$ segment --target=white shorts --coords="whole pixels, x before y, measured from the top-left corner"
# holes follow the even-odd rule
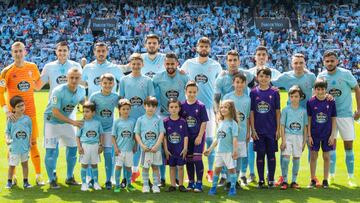
[[[247,143],[244,141],[240,141],[242,142],[238,142],[238,157],[240,158],[247,157]]]
[[[87,165],[90,164],[98,164],[100,160],[100,157],[98,152],[99,146],[98,144],[87,144],[83,143],[82,145],[83,151],[84,149],[84,154],[80,155],[79,160],[80,163],[83,164]]]
[[[236,164],[235,160],[233,160],[231,151],[226,153],[216,153],[215,158],[215,166],[216,168],[225,166],[227,169],[231,169],[235,168]]]
[[[115,156],[115,166],[119,166],[124,167],[122,166],[128,167],[132,167],[133,165],[133,152],[131,151],[127,152],[121,152],[119,156]]]
[[[209,137],[214,137],[215,133],[215,128],[216,124],[215,122],[216,118],[213,110],[212,108],[210,109],[206,109],[209,120],[207,123],[206,128],[206,136]]]
[[[104,132],[104,147],[112,147],[113,145],[112,141],[113,135],[112,137],[112,132]]]
[[[157,166],[163,165],[162,156],[161,150],[159,150],[155,153],[149,152],[141,152],[141,166],[145,168],[149,168],[154,165]]]
[[[336,117],[336,126],[337,124],[336,131],[337,137],[341,136],[344,141],[352,141],[356,138],[355,137],[354,120],[353,117],[340,118]]]
[[[29,157],[29,153],[17,154],[11,154],[10,152],[9,157],[9,158],[8,162],[9,166],[16,166],[20,164],[18,163],[22,163],[28,161]]]
[[[44,147],[47,148],[52,148],[52,149],[56,148],[56,147],[59,142],[60,146],[75,147],[77,146],[76,141],[76,128],[73,126],[69,124],[52,124],[48,122],[45,121],[45,125],[44,128],[45,132],[44,137]]]
[[[297,157],[299,157],[300,158],[302,154],[303,140],[303,136],[301,135],[293,135],[287,134],[285,135],[286,139],[286,147],[284,151],[282,151],[282,155]]]

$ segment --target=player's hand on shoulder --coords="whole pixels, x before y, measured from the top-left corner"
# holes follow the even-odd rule
[[[326,93],[325,97],[326,95],[326,100],[329,101],[334,101],[335,100],[333,96],[331,94],[327,93]]]
[[[83,124],[83,121],[74,121],[70,124],[79,128],[81,128]]]
[[[16,121],[16,117],[15,114],[10,111],[9,110],[6,114],[7,119],[11,121],[11,122],[15,122]]]

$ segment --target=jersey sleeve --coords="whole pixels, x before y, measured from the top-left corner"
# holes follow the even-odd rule
[[[248,118],[250,118],[250,114],[251,104],[250,97],[246,103],[246,107],[245,105],[246,110],[245,108],[246,118],[250,119]]]
[[[304,114],[303,118],[304,122],[303,120],[304,124],[304,125],[308,125],[308,122],[307,113],[305,109],[303,109],[303,116]]]
[[[1,72],[0,79],[0,107],[4,106],[5,104],[6,106],[5,95],[6,87],[7,83],[6,70],[4,70]]]
[[[117,138],[117,133],[116,135],[117,129],[117,121],[115,121],[112,129],[112,136],[116,138]]]
[[[184,71],[186,72],[184,73],[188,73],[188,63],[190,62],[186,61],[185,61],[181,67],[180,69]]]
[[[62,105],[61,98],[62,100],[62,96],[60,91],[58,90],[60,89],[57,89],[54,91],[53,92],[50,99],[50,105],[51,109],[55,108],[60,109]]]
[[[141,116],[136,122],[134,130],[135,135],[136,134],[141,135]]]
[[[81,137],[82,131],[83,133],[83,128],[80,128],[77,132],[76,136],[79,137]]]
[[[351,73],[347,71],[344,78],[343,78],[346,82],[352,89],[355,88],[356,85],[358,84],[356,79]]]
[[[336,117],[337,115],[336,107],[335,102],[336,101],[331,101],[331,104],[333,108],[332,109],[331,113],[331,117]]]
[[[280,96],[279,91],[276,91],[275,94],[275,99],[274,97],[275,101],[275,108],[276,110],[280,110]]]
[[[232,123],[232,137],[238,137],[239,132],[239,128],[238,124],[234,121]]]
[[[101,136],[104,132],[103,128],[100,122],[99,123],[99,132]]]
[[[250,93],[251,103],[251,108],[250,106],[251,111],[255,111],[256,107],[255,108],[256,102],[254,96],[254,92],[251,91]]]
[[[38,81],[40,78],[40,73],[38,68],[36,64],[35,63],[32,67],[33,74],[32,77],[33,75],[33,80],[36,81]]]
[[[48,83],[49,81],[49,72],[48,68],[49,69],[47,64],[46,64],[43,69],[41,73],[41,74],[40,78],[43,83]]]
[[[125,82],[123,77],[120,81],[119,96],[122,98],[126,97],[125,96]]]
[[[312,112],[310,103],[308,100],[306,105],[307,107],[307,114],[308,116],[312,116]]]
[[[200,114],[201,123],[204,122],[208,122],[209,120],[208,115],[206,110],[205,105],[202,105],[200,111],[201,111]]]
[[[285,73],[281,73],[283,74],[279,75],[279,77],[275,78],[273,78],[271,82],[273,85],[274,86],[279,87],[286,88],[286,82],[288,82],[288,78],[286,74]]]
[[[216,79],[215,82],[215,93],[217,94],[221,94],[222,92],[221,83],[222,85],[222,78],[220,74]]]
[[[183,124],[184,132],[184,137],[188,137],[189,135],[188,126],[185,120]]]
[[[88,78],[89,69],[88,65],[85,65],[84,69],[82,73],[82,80],[87,82]]]
[[[165,133],[165,130],[164,123],[160,118],[159,121],[159,132],[161,133]]]

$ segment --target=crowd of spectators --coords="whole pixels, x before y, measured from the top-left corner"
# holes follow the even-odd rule
[[[211,57],[216,59],[225,66],[225,55],[228,50],[237,49],[241,56],[241,66],[246,69],[254,66],[253,57],[256,46],[263,44],[269,49],[270,60],[268,65],[282,72],[290,68],[290,56],[294,53],[301,52],[307,56],[307,68],[316,73],[322,69],[321,57],[325,49],[334,49],[338,51],[342,67],[349,69],[355,73],[359,73],[360,63],[360,14],[359,5],[354,3],[343,4],[325,1],[316,2],[310,1],[295,1],[286,5],[279,2],[260,1],[253,5],[254,1],[203,2],[181,1],[169,2],[165,0],[143,2],[135,1],[131,3],[106,1],[87,2],[81,1],[62,1],[55,3],[51,1],[32,1],[21,5],[0,3],[0,69],[11,63],[10,46],[14,41],[19,40],[25,42],[28,53],[27,60],[37,63],[40,69],[49,61],[55,60],[54,47],[59,40],[66,40],[70,43],[71,53],[70,58],[77,61],[84,57],[89,61],[93,60],[92,46],[95,41],[106,41],[110,46],[109,59],[118,64],[126,64],[128,56],[134,52],[145,52],[144,45],[144,36],[149,33],[155,33],[162,37],[160,52],[174,51],[179,55],[180,63],[196,55],[195,46],[197,40],[202,36],[209,36],[212,41],[212,50]],[[254,17],[275,17],[297,19],[296,24],[289,28],[277,31],[273,30],[259,30],[254,23]],[[113,29],[108,29],[103,32],[91,32],[91,18],[114,18],[117,23]]]

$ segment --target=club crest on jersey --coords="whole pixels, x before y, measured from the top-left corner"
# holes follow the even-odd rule
[[[290,122],[289,128],[294,131],[300,131],[301,127],[301,124],[297,122],[292,122],[291,124]]]
[[[326,114],[322,112],[318,113],[316,115],[316,122],[321,124],[322,123],[326,123],[328,119]]]
[[[104,110],[100,111],[100,116],[106,118],[110,118],[112,115],[112,111],[111,111],[108,109],[102,109]]]
[[[6,80],[2,79],[0,81],[0,87],[5,87],[6,82],[4,81]]]
[[[338,89],[334,88],[333,88],[329,90],[329,94],[330,94],[334,97],[340,97],[342,95],[342,91]]]
[[[262,101],[258,103],[256,109],[258,113],[266,113],[270,111],[270,106],[267,102],[263,101]]]
[[[221,130],[217,132],[217,137],[220,138],[225,138],[226,136],[226,132],[225,132]]]
[[[168,99],[174,98],[172,99],[177,99],[179,95],[179,92],[175,90],[168,90],[165,94]]]
[[[171,133],[168,137],[168,141],[173,144],[177,144],[181,142],[181,138],[180,134],[176,133],[178,132],[175,132]]]
[[[126,130],[125,130],[121,132],[121,137],[125,138],[129,138],[133,135],[132,134],[130,131]]]
[[[156,140],[157,136],[155,132],[149,131],[150,132],[146,132],[145,135],[145,139],[148,140]]]
[[[195,81],[198,83],[200,83],[204,84],[208,82],[208,77],[205,75],[203,74],[199,74],[195,76]]]
[[[25,81],[20,81],[22,82],[18,83],[17,87],[19,91],[20,90],[21,92],[25,92],[29,90],[31,86],[29,82]]]
[[[133,96],[130,100],[131,105],[134,106],[142,106],[143,104],[143,100],[139,97],[135,96],[134,98]]]
[[[52,95],[51,100],[53,104],[57,104],[57,96],[53,96]]]
[[[67,77],[64,75],[59,76],[56,80],[57,84],[63,84],[67,82]]]
[[[23,131],[18,131],[17,133],[16,131],[15,137],[18,139],[26,139],[27,135],[27,133]]]
[[[86,133],[86,137],[91,138],[93,138],[97,136],[97,132],[95,131],[87,131]]]

